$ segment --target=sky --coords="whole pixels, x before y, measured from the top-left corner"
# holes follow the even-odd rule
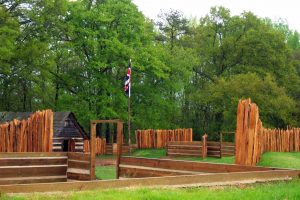
[[[161,10],[167,11],[171,8],[182,12],[187,17],[195,17],[199,18],[204,16],[209,13],[211,7],[216,6],[222,6],[226,8],[230,9],[232,15],[238,15],[245,11],[251,11],[256,15],[263,18],[267,17],[275,21],[282,19],[288,24],[290,29],[300,31],[300,0],[132,0],[138,7],[141,12],[146,16],[152,19],[156,19]]]

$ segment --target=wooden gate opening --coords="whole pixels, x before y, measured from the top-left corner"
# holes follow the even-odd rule
[[[92,180],[95,179],[95,165],[96,145],[96,136],[97,124],[116,124],[117,126],[117,134],[116,138],[117,146],[116,150],[117,152],[116,171],[116,177],[118,180],[119,176],[119,168],[120,158],[122,150],[122,146],[123,140],[122,142],[123,134],[123,123],[121,120],[117,119],[113,120],[92,120],[91,122],[90,129],[91,127],[90,134],[90,142],[91,146],[90,148],[91,158],[90,156],[91,162],[91,169],[90,167],[91,178]]]

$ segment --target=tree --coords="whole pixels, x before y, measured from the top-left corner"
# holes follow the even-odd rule
[[[157,23],[158,28],[161,32],[161,36],[160,40],[167,42],[170,44],[170,49],[172,50],[173,49],[176,42],[177,41],[178,41],[180,37],[188,32],[188,21],[183,15],[181,12],[176,10],[171,9],[167,12],[161,12],[159,16],[159,20]]]

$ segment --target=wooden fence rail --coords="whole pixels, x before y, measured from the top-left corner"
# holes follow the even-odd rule
[[[42,111],[38,111],[34,113],[26,120],[18,121],[20,120],[15,120],[0,125],[0,152],[48,152],[52,151],[53,129],[53,112],[50,110],[46,110]]]
[[[167,156],[186,156],[199,157],[206,158],[208,153],[207,152],[207,138],[208,138],[207,134],[204,134],[202,137],[202,141],[188,141],[190,142],[182,141],[172,141],[167,143],[166,150]]]
[[[264,129],[262,123],[259,117],[259,111],[258,107],[255,103],[251,103],[250,99],[246,100],[240,100],[238,105],[237,114],[237,120],[236,139],[235,137],[236,145],[236,164],[251,165],[256,165],[260,159],[263,152],[270,151],[279,152],[283,152],[300,151],[300,128],[294,128],[285,130],[277,129]]]
[[[171,141],[192,141],[192,139],[193,133],[191,128],[187,129],[183,129],[167,130],[137,130],[135,131],[135,135],[137,146],[137,148],[162,148],[166,147],[167,143]]]
[[[133,178],[148,177],[170,176],[177,175],[188,175],[206,173],[217,173],[240,172],[249,172],[262,171],[283,170],[283,169],[263,167],[249,166],[229,164],[208,163],[204,162],[198,162],[178,160],[164,159],[143,158],[139,157],[126,157],[121,157],[120,164],[119,168],[121,177],[135,177]]]
[[[65,182],[69,179],[78,180],[91,180],[90,168],[91,162],[90,158],[90,154],[79,153],[75,152],[12,152],[8,153],[0,153],[0,185],[19,184],[41,183],[58,182]]]

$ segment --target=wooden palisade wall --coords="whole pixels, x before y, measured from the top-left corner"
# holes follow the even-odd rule
[[[183,129],[167,130],[136,130],[135,133],[137,148],[162,148],[166,147],[167,143],[171,141],[187,141],[191,142],[192,140],[193,133],[191,128],[187,129]]]
[[[98,137],[95,140],[95,147],[96,155],[102,155],[106,154],[106,139],[104,138],[105,139]],[[87,138],[85,141],[84,139],[84,151],[85,153],[90,152],[90,142]]]
[[[260,157],[263,152],[270,151],[282,152],[299,151],[300,147],[299,141],[300,141],[300,128],[294,128],[286,130],[272,129],[264,129],[262,123],[259,117],[259,111],[258,107],[255,103],[251,103],[250,99],[246,100],[240,100],[238,105],[237,114],[237,125],[235,143],[236,141],[236,164],[251,165],[255,165],[260,159]]]
[[[38,111],[34,113],[26,120],[18,121],[20,120],[14,120],[10,122],[0,125],[0,152],[52,152],[53,127],[53,112],[50,110],[46,110],[44,111]]]

